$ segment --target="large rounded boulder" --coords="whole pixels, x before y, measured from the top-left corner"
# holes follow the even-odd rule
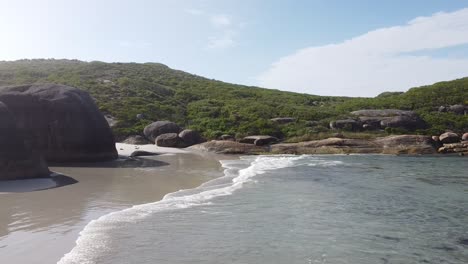
[[[459,138],[458,134],[451,132],[448,132],[441,134],[439,137],[440,142],[444,144],[456,143],[460,141],[460,136]]]
[[[155,139],[155,143],[157,146],[164,147],[169,147],[174,148],[183,147],[184,145],[182,141],[179,137],[177,133],[167,133],[165,134],[160,135]]]
[[[144,128],[144,134],[146,138],[153,142],[155,142],[156,138],[161,135],[163,134],[172,133],[176,133],[178,134],[181,130],[181,128],[176,124],[172,122],[168,121],[157,121],[152,123]]]
[[[33,151],[25,146],[24,139],[19,132],[16,125],[16,121],[12,113],[8,109],[6,105],[0,102],[0,180],[11,180],[31,178],[44,177],[49,176],[49,171],[45,162],[39,153]]]
[[[0,98],[16,117],[16,124],[20,135],[24,137],[27,147],[44,155],[47,161],[60,162],[91,161],[97,161],[112,160],[118,157],[112,132],[107,122],[88,93],[69,86],[50,84],[29,85],[0,88]]]
[[[179,137],[183,142],[185,146],[190,146],[204,142],[204,140],[198,132],[193,130],[187,129],[186,129],[179,133]]]

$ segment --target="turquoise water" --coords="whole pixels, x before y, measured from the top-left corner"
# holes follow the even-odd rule
[[[232,161],[224,161],[225,176],[207,183],[193,190],[182,191],[166,196],[163,201],[138,206],[108,215],[90,223],[82,233],[75,248],[62,259],[60,263],[293,263],[353,263],[357,264],[394,263],[468,263],[468,159],[461,157],[404,157],[373,155],[352,155],[348,156],[268,156],[246,157]]]

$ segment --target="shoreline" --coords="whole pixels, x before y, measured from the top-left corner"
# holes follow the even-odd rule
[[[42,263],[56,263],[75,246],[75,242],[83,228],[91,221],[109,213],[129,208],[135,205],[158,202],[167,194],[182,190],[195,188],[210,180],[214,179],[223,175],[223,169],[219,160],[224,159],[235,159],[237,157],[170,149],[171,151],[151,145],[142,149],[160,153],[156,156],[137,158],[138,162],[133,166],[127,167],[118,165],[114,167],[95,164],[91,167],[82,166],[68,167],[51,167],[52,171],[74,179],[77,183],[60,187],[29,192],[13,192],[0,194],[0,205],[3,211],[0,221],[0,263]],[[136,146],[118,144],[117,149],[124,155]],[[148,166],[140,166],[146,162],[150,162]]]

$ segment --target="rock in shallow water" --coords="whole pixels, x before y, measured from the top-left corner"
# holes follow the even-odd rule
[[[69,86],[50,84],[28,85],[0,88],[0,98],[15,116],[19,132],[24,138],[27,146],[33,150],[43,154],[47,161],[60,162],[85,161],[97,161],[112,160],[118,157],[112,132],[107,122],[88,93]]]

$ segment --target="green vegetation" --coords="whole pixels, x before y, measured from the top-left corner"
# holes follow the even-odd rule
[[[207,138],[213,138],[226,133],[241,136],[252,134],[268,134],[293,140],[303,138],[318,138],[331,132],[327,128],[329,121],[347,116],[350,111],[369,108],[381,109],[392,108],[415,110],[428,123],[428,129],[414,132],[424,134],[439,133],[447,129],[451,129],[460,132],[468,130],[468,116],[440,113],[433,109],[439,106],[464,103],[468,105],[468,78],[411,89],[405,93],[386,92],[374,98],[356,98],[317,96],[231,84],[213,80],[171,69],[165,65],[154,63],[137,64],[129,63],[84,62],[73,60],[22,60],[13,62],[0,62],[0,86],[36,83],[56,83],[69,85],[88,91],[95,99],[102,112],[117,118],[118,124],[113,129],[118,138],[133,134],[141,134],[144,126],[155,120],[171,120],[183,126],[201,131]],[[276,117],[295,117],[298,121],[285,125],[279,125],[269,120]],[[306,121],[319,121],[312,127],[308,127]],[[143,114],[144,118],[138,119],[136,114]],[[399,133],[403,131],[390,131],[386,133]],[[375,132],[376,136],[385,132]]]

